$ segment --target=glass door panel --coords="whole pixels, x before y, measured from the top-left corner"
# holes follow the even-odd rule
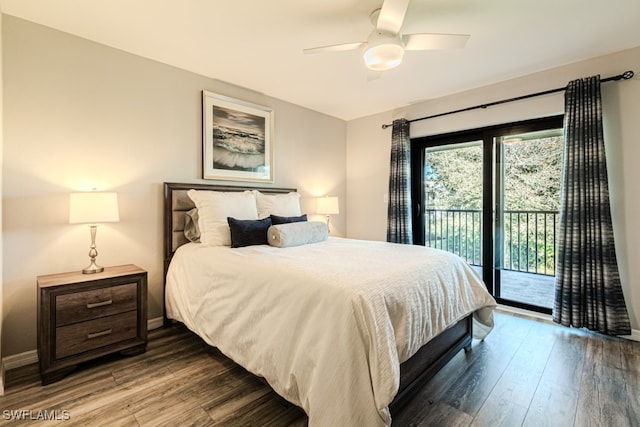
[[[424,190],[423,198],[424,202],[424,241],[426,246],[450,251],[462,257],[482,274],[482,255],[483,161],[483,140],[479,140],[424,148],[423,176]]]
[[[563,129],[548,130],[510,135],[497,138],[496,197],[495,250],[496,284],[496,296],[512,301],[545,308],[553,308],[554,298],[554,283],[562,165]]]

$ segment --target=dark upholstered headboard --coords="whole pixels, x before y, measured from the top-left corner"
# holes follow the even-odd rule
[[[180,183],[164,183],[164,234],[163,238],[164,246],[164,252],[165,272],[174,253],[179,247],[187,242],[184,232],[184,219],[185,213],[195,207],[192,201],[187,195],[187,191],[191,189],[202,190],[225,191],[231,191],[236,192],[250,190],[257,190],[269,194],[285,193],[296,191],[296,189],[284,188],[236,186],[230,186],[206,184]]]

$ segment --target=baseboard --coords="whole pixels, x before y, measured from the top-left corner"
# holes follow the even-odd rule
[[[3,396],[4,394],[4,387],[5,369],[4,364],[0,359],[0,396]]]
[[[17,368],[38,362],[37,350],[33,350],[25,352],[14,355],[8,356],[2,359],[5,370],[9,370]]]
[[[622,336],[620,337],[625,338],[631,340],[640,342],[640,330],[638,330],[632,329],[632,331],[631,335]]]
[[[4,370],[6,371],[38,362],[37,350],[33,350],[6,357],[1,360],[0,370]],[[147,329],[151,330],[159,328],[163,326],[163,318],[161,317],[147,320]],[[0,381],[5,377],[3,376]]]
[[[509,313],[525,317],[533,318],[539,320],[550,323],[557,324],[552,320],[552,316],[545,314],[522,309],[503,305],[498,305],[496,310],[502,312]],[[640,330],[632,329],[631,335],[620,335],[619,337],[624,339],[636,341],[640,342]]]
[[[148,320],[147,325],[148,330],[159,329],[157,328],[163,327],[163,317],[157,317],[159,318],[150,319]]]

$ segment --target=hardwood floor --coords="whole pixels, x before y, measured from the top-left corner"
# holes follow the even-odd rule
[[[496,327],[484,342],[473,341],[473,351],[460,353],[429,382],[409,405],[393,416],[393,426],[637,426],[640,422],[640,343],[607,337],[502,313],[496,313]],[[306,416],[301,410],[282,399],[261,381],[238,366],[182,327],[149,331],[149,348],[145,354],[129,358],[116,356],[85,364],[65,379],[47,386],[41,387],[36,364],[7,372],[5,396],[0,397],[0,425],[44,425],[48,422],[30,420],[44,415],[70,419],[54,423],[58,425],[158,426],[199,425],[262,426],[303,426],[307,424]],[[23,415],[10,419],[8,410]]]

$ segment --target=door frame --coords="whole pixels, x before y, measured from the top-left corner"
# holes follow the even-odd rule
[[[555,128],[562,128],[564,115],[552,116],[448,133],[421,137],[411,138],[410,160],[412,209],[413,243],[417,245],[425,245],[425,226],[424,222],[425,194],[423,174],[424,154],[426,148],[458,144],[473,141],[482,141],[483,160],[482,175],[483,196],[482,207],[483,222],[482,227],[482,264],[483,280],[488,290],[496,299],[498,303],[534,311],[551,314],[551,309],[511,300],[506,300],[496,295],[500,295],[500,271],[495,265],[496,253],[494,231],[496,227],[496,190],[497,182],[496,178],[498,158],[500,154],[496,148],[496,138],[513,134],[532,132]]]

